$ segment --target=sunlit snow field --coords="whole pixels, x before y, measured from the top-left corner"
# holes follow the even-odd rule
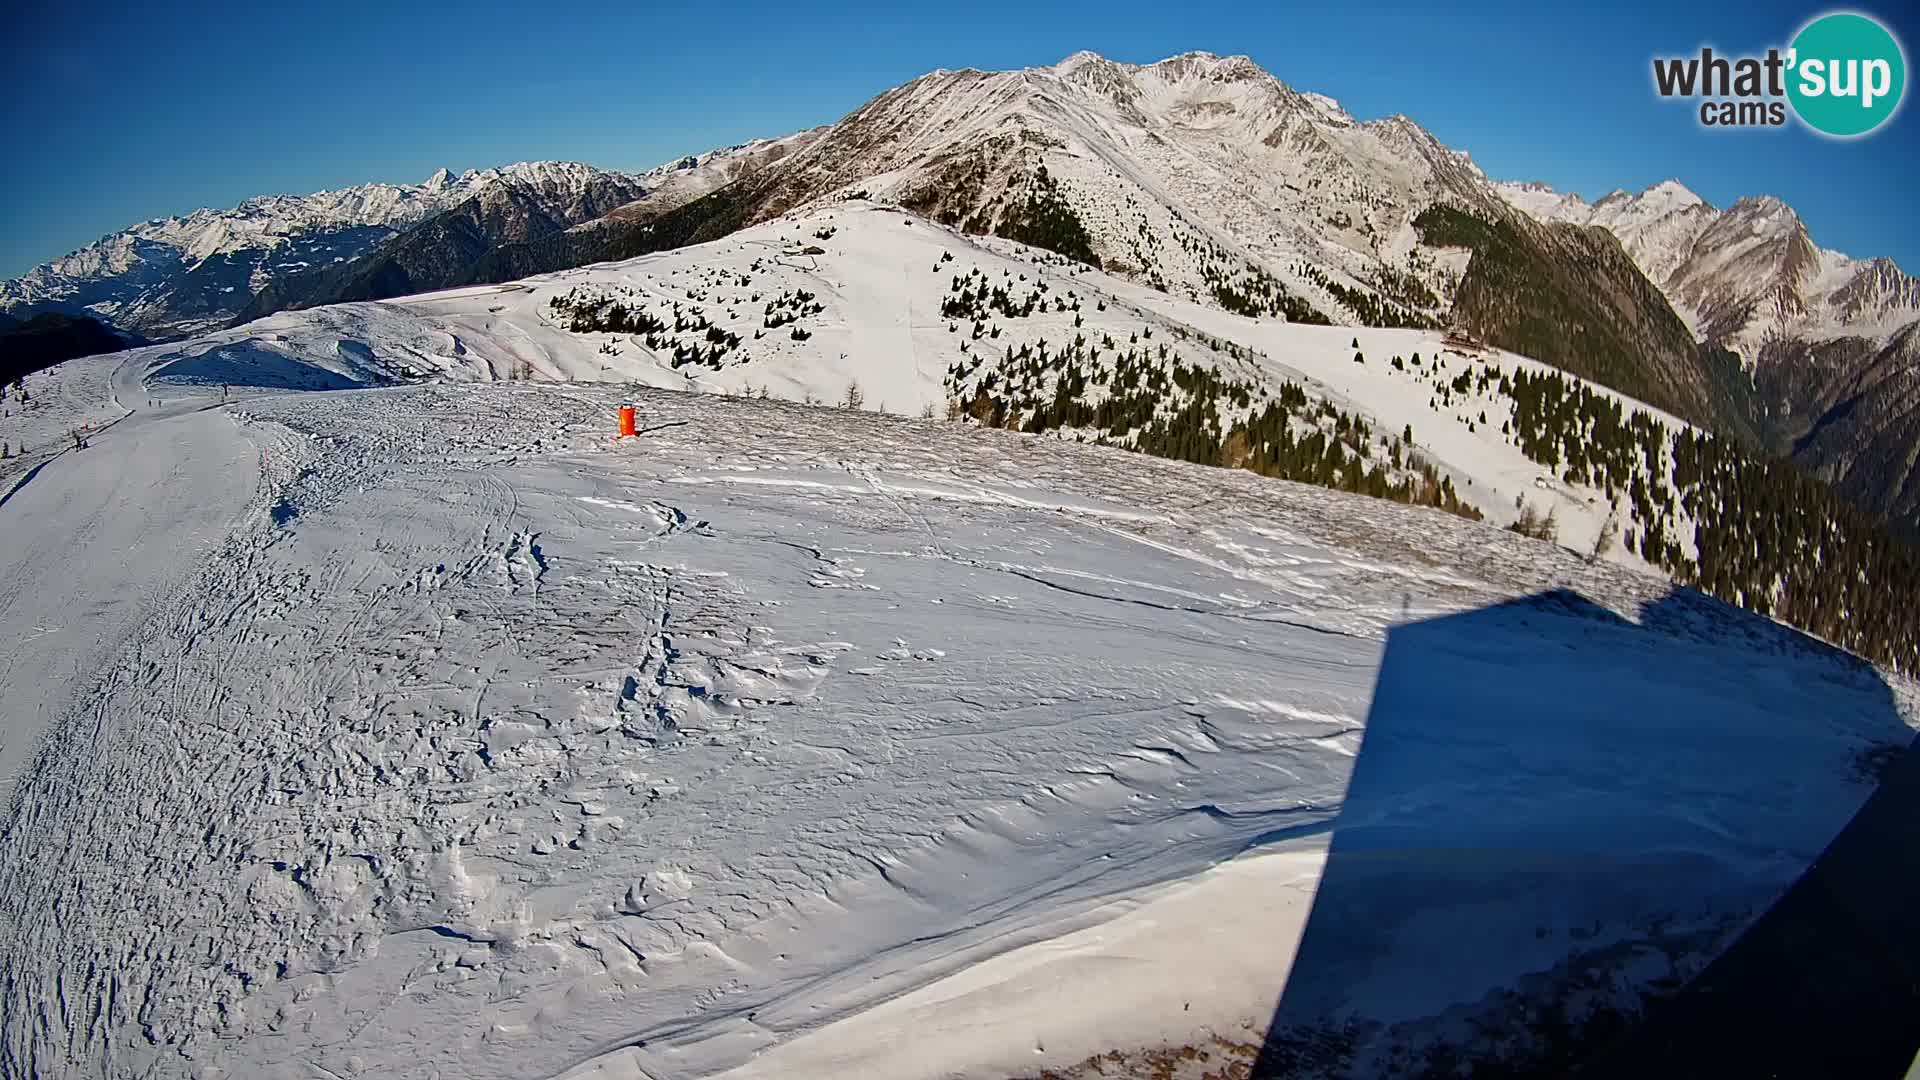
[[[555,374],[737,391],[765,381],[772,362],[705,387],[658,365],[592,372],[595,344],[541,324],[520,292],[499,290],[284,315],[210,339],[77,363],[39,377],[51,418],[120,418],[80,451],[49,449],[0,506],[1,758],[11,798],[0,854],[0,1070],[23,1075],[547,1077],[1022,1075],[1114,1049],[1375,1023],[1417,1043],[1515,1021],[1516,997],[1580,1010],[1624,1006],[1697,970],[1808,865],[1870,793],[1875,755],[1912,738],[1913,687],[1808,638],[1621,566],[1442,513],[1069,441],[774,400],[551,381]],[[945,356],[904,372],[885,367],[901,343],[947,337],[903,321],[824,325],[825,367],[786,389],[823,398],[850,377],[902,413],[933,402]],[[1353,367],[1350,330],[1333,342],[1272,332],[1266,358],[1376,411],[1399,408],[1387,372]],[[1532,480],[1499,443],[1430,441],[1454,474],[1503,493]],[[404,366],[481,380],[528,356],[554,367],[523,383],[445,381],[355,390]],[[612,438],[621,401],[638,403],[640,437]]]

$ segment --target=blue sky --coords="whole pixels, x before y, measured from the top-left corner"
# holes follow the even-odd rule
[[[419,181],[443,165],[457,170],[526,159],[571,158],[611,168],[644,168],[674,156],[835,120],[874,94],[936,67],[997,69],[1051,63],[1083,47],[1137,63],[1192,49],[1247,54],[1290,85],[1333,95],[1362,120],[1403,111],[1500,178],[1537,179],[1590,197],[1675,176],[1719,206],[1745,194],[1777,194],[1800,210],[1818,243],[1857,255],[1887,255],[1920,273],[1920,217],[1913,209],[1920,120],[1911,106],[1869,139],[1829,141],[1800,130],[1702,131],[1688,105],[1655,99],[1648,67],[1653,56],[1780,46],[1822,6],[1673,4],[1587,8],[1571,18],[1532,4],[1449,15],[1441,5],[1242,5],[977,3],[930,5],[727,4],[586,6],[470,3],[441,8],[403,3],[199,4],[16,4],[0,15],[0,84],[9,103],[8,164],[0,173],[0,276],[10,276],[141,219],[234,203],[252,194],[308,191],[375,180]],[[1889,23],[1914,54],[1920,23],[1897,6],[1854,6]]]

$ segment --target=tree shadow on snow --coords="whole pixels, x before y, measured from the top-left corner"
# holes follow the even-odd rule
[[[1698,594],[1677,589],[1630,621],[1565,589],[1399,627],[1389,632],[1365,734],[1297,952],[1254,1069],[1254,1076],[1899,1076],[1920,1044],[1920,870],[1920,752],[1874,668],[1806,636]],[[1778,902],[1812,851],[1829,852]],[[1849,827],[1849,813],[1875,780],[1885,781]]]

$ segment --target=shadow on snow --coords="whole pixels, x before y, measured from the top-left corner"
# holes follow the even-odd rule
[[[1686,1075],[1899,1075],[1920,1042],[1920,870],[1920,753],[1899,754],[1914,738],[1872,666],[1787,628],[1680,589],[1642,611],[1636,624],[1565,589],[1395,628],[1388,636],[1364,737],[1306,926],[1254,1071],[1255,1076],[1669,1076],[1665,1062],[1690,1062]],[[1830,852],[1748,932],[1741,933],[1831,840]],[[1887,781],[1836,841],[1877,772]]]
[[[248,343],[215,347],[197,355],[177,357],[160,364],[148,376],[149,380],[202,385],[224,385],[265,389],[321,391],[359,388],[365,384],[335,371]]]

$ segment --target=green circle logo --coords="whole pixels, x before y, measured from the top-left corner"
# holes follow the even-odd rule
[[[1905,57],[1899,43],[1885,27],[1870,17],[1853,13],[1834,13],[1816,18],[1800,31],[1791,44],[1788,98],[1801,120],[1817,131],[1834,137],[1857,137],[1877,129],[1893,115],[1903,98],[1905,82]]]

